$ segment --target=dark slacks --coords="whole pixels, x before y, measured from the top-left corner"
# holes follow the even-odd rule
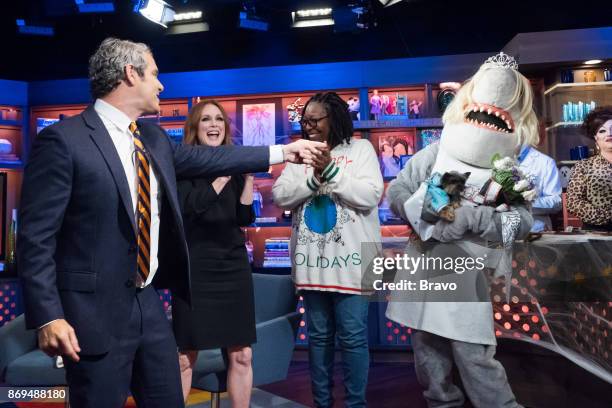
[[[71,407],[86,407],[115,408],[123,407],[130,391],[134,397],[138,407],[184,407],[183,401],[176,343],[173,334],[157,292],[149,286],[137,292],[130,315],[125,317],[129,322],[125,331],[119,336],[112,338],[110,351],[101,355],[82,355],[79,363],[74,363],[65,357]]]

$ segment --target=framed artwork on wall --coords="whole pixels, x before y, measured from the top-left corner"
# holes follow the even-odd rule
[[[283,131],[282,116],[280,99],[276,98],[271,99],[253,100],[241,100],[237,101],[236,123],[237,131],[240,133],[243,145],[252,146],[267,146],[276,144],[278,133]]]
[[[415,136],[413,131],[409,132],[395,132],[383,133],[378,137],[379,153],[379,160],[381,164],[381,171],[384,177],[395,177],[402,167],[401,164],[401,158],[405,156],[411,157],[415,152]]]
[[[420,139],[421,145],[418,147],[423,148],[431,144],[439,142],[442,132],[442,128],[429,128],[425,129],[420,129]]]

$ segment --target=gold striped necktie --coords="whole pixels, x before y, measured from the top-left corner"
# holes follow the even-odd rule
[[[138,228],[138,233],[137,242],[138,246],[137,255],[137,276],[136,283],[138,287],[143,287],[149,274],[150,268],[150,231],[151,227],[150,176],[150,170],[149,161],[142,141],[140,132],[137,126],[136,122],[131,122],[129,128],[134,136],[135,156],[135,163],[138,179],[138,184],[137,209],[136,217]]]

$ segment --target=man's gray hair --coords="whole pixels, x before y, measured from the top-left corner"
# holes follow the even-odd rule
[[[105,96],[115,89],[125,77],[125,65],[133,65],[138,74],[143,78],[146,67],[145,53],[151,53],[150,48],[146,44],[112,38],[107,38],[101,43],[99,47],[89,60],[89,73],[90,87],[92,95],[95,99]]]

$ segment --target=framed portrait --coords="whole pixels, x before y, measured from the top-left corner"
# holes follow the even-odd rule
[[[415,137],[414,132],[396,132],[391,132],[381,133],[378,138],[379,152],[379,159],[381,166],[381,171],[384,177],[395,177],[402,167],[402,163],[401,158],[405,156],[411,157],[415,152]]]
[[[253,100],[241,100],[237,101],[236,124],[237,129],[240,133],[243,145],[250,146],[267,146],[276,144],[278,133],[282,131],[282,115],[280,99],[276,98],[271,99]]]

